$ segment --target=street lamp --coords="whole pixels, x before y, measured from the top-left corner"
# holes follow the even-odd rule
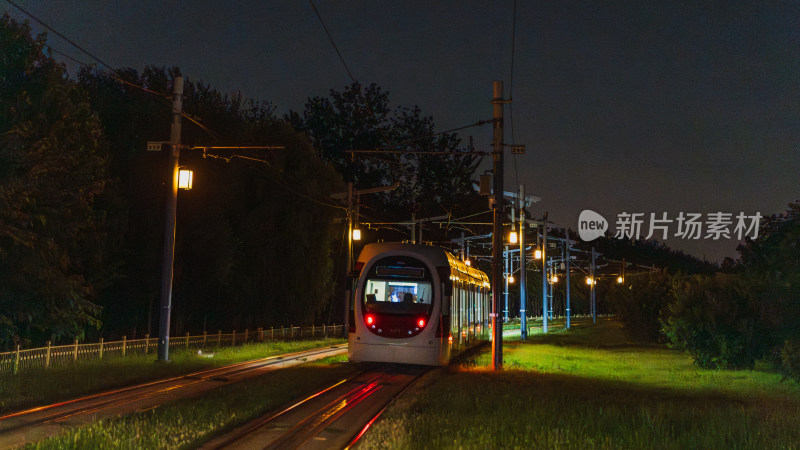
[[[591,277],[587,277],[586,279],[586,283],[587,285],[591,285],[596,284],[596,280],[595,280]]]
[[[512,231],[509,233],[509,237],[508,239],[510,244],[516,244],[518,241],[518,236],[516,231]]]
[[[357,228],[354,228],[352,231],[352,240],[356,241],[360,241],[361,239],[361,230]]]
[[[534,252],[534,259],[538,259],[536,260],[542,259],[542,254],[541,250],[537,249]]]
[[[513,275],[509,275],[508,278],[508,280],[509,284],[513,284],[515,281],[515,279]]]
[[[557,275],[553,275],[552,278],[552,282],[553,284],[557,283],[559,279]]]
[[[618,284],[622,284],[624,281],[623,277],[621,276],[620,275],[617,279]]]
[[[193,181],[193,171],[186,169],[180,169],[179,171],[178,188],[185,190],[191,190]]]

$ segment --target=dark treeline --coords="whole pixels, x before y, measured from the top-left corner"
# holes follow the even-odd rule
[[[181,150],[181,165],[194,170],[194,189],[179,192],[175,258],[172,334],[341,321],[343,315],[336,275],[344,273],[345,207],[330,195],[344,191],[344,181],[353,181],[359,189],[400,183],[396,191],[361,198],[361,221],[406,220],[413,211],[421,215],[458,213],[479,200],[470,187],[477,160],[468,156],[443,157],[396,155],[350,160],[344,150],[385,148],[432,151],[458,151],[461,142],[455,134],[434,135],[434,122],[417,108],[391,106],[387,92],[374,85],[365,87],[355,84],[324,97],[309,98],[304,110],[280,118],[271,104],[224,95],[204,83],[185,78],[182,143],[187,146],[283,146],[273,150]],[[146,333],[157,334],[161,281],[165,202],[171,179],[166,152],[146,152],[146,142],[169,140],[172,80],[181,73],[177,68],[121,69],[112,74],[86,66],[73,78],[47,54],[44,35],[32,37],[30,28],[5,16],[0,21],[0,84],[3,107],[0,118],[0,348],[91,338],[141,337]],[[390,227],[377,232],[401,235],[408,230]]]
[[[329,201],[331,192],[342,187],[338,174],[319,159],[305,136],[294,131],[288,123],[274,116],[272,105],[226,97],[202,83],[186,80],[184,88],[184,114],[201,123],[201,128],[184,119],[182,142],[187,146],[284,146],[279,150],[182,150],[181,164],[194,170],[194,189],[179,193],[173,303],[174,332],[252,328],[282,324],[308,324],[323,317],[324,309],[330,302],[332,256],[328,252],[337,236],[332,219],[342,211]],[[124,206],[125,225],[121,243],[119,279],[101,296],[106,330],[153,333],[158,316],[164,225],[164,204],[171,178],[165,152],[145,152],[147,140],[164,140],[169,136],[170,102],[91,69],[85,69],[77,76],[102,124],[104,137],[109,143],[111,165]],[[132,84],[168,95],[177,70],[148,68],[140,75],[130,69],[119,75]]]

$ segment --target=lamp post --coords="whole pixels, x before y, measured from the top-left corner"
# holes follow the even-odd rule
[[[528,205],[524,201],[524,185],[520,185],[519,188],[519,237],[520,259],[520,340],[527,340],[527,319],[526,315],[527,303],[527,270],[525,240],[525,234],[526,228],[524,207]]]
[[[181,129],[183,82],[183,77],[174,77],[173,82],[173,95],[172,118],[170,140],[171,151],[170,156],[170,163],[172,167],[172,181],[171,190],[167,198],[165,220],[165,231],[162,273],[162,282],[159,323],[158,360],[162,362],[169,362],[169,339],[173,274],[174,253],[177,205],[177,197],[180,176],[179,165]]]

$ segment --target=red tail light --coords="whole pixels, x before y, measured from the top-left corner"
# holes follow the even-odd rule
[[[425,325],[425,319],[419,319],[417,323],[419,327],[419,328],[423,328]]]
[[[367,315],[365,319],[367,325],[372,325],[374,322],[374,317],[371,315]]]

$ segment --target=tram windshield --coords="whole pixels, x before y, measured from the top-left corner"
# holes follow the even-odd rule
[[[415,259],[407,257],[392,257],[382,259],[375,264],[367,276],[364,286],[364,296],[363,301],[367,312],[385,313],[402,315],[409,314],[429,314],[433,303],[432,276],[423,263]]]

